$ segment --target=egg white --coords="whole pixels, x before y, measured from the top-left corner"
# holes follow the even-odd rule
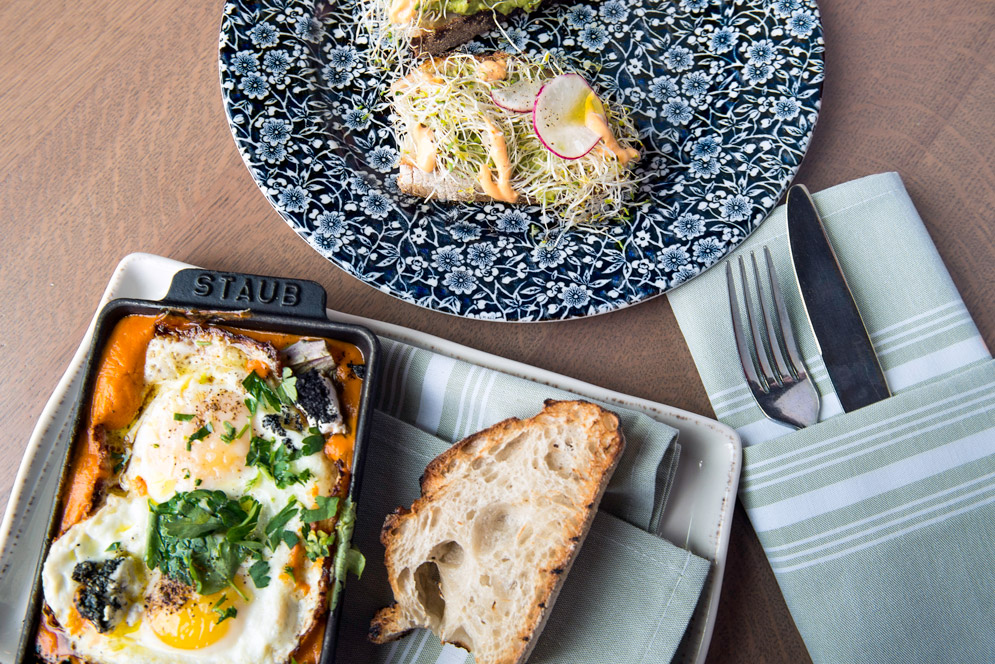
[[[147,351],[145,373],[148,394],[144,408],[125,438],[131,446],[130,460],[120,482],[125,495],[108,495],[105,504],[91,517],[73,526],[52,545],[42,571],[45,598],[61,625],[71,625],[74,595],[79,585],[70,578],[77,563],[88,560],[100,561],[123,555],[139,561],[138,588],[123,625],[103,635],[85,619],[75,634],[67,634],[76,653],[91,661],[112,664],[119,662],[153,663],[170,662],[250,664],[286,660],[322,609],[327,579],[321,561],[304,561],[303,579],[292,579],[282,571],[290,562],[291,551],[284,543],[266,552],[270,581],[266,588],[256,588],[247,571],[255,560],[245,560],[234,581],[248,599],[226,591],[226,605],[235,607],[238,615],[225,621],[228,630],[220,640],[198,649],[176,648],[164,642],[153,628],[158,618],[149,614],[150,599],[157,590],[161,573],[144,568],[150,499],[159,504],[178,492],[199,489],[220,489],[232,497],[251,496],[261,503],[260,529],[293,499],[310,508],[318,495],[331,495],[338,472],[321,452],[294,462],[294,471],[311,470],[310,480],[280,490],[273,481],[245,463],[251,435],[274,437],[262,422],[267,412],[261,406],[253,416],[244,403],[249,395],[242,385],[250,360],[264,363],[274,373],[279,369],[275,357],[264,345],[212,330],[195,335],[169,334],[154,337]],[[226,420],[239,432],[247,422],[250,426],[242,436],[228,443],[221,439]],[[213,422],[214,432],[186,447],[189,437],[207,422]],[[287,429],[285,436],[298,448],[305,434]],[[298,514],[285,528],[299,533],[302,524]],[[194,415],[190,420],[175,419],[174,413]],[[121,543],[113,552],[107,549],[116,541]]]

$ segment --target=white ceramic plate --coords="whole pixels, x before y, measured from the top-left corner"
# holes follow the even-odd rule
[[[659,534],[713,562],[713,569],[675,662],[704,662],[715,619],[741,466],[741,443],[738,435],[729,427],[699,415],[622,394],[398,326],[328,310],[331,320],[365,325],[378,334],[442,354],[635,410],[678,429],[682,449],[678,471],[660,526]],[[80,387],[82,365],[91,341],[93,322],[43,412],[27,446],[0,527],[0,661],[13,662],[27,602],[47,524],[49,510],[58,479],[58,467],[70,435],[73,404]],[[113,298],[159,299],[165,295],[174,273],[191,265],[148,254],[132,254],[121,260],[108,285],[97,310]]]

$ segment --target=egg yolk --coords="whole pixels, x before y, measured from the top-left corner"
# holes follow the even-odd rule
[[[205,648],[219,641],[227,634],[232,619],[225,620],[219,624],[219,614],[214,611],[214,606],[224,593],[218,593],[206,596],[193,595],[176,611],[163,610],[148,615],[147,619],[152,630],[164,644],[175,648],[188,650]],[[231,605],[226,602],[223,607]]]
[[[185,478],[191,483],[198,479],[204,483],[204,488],[222,488],[236,481],[244,468],[252,433],[244,428],[251,416],[244,402],[244,392],[240,393],[230,385],[201,384],[195,379],[164,388],[150,404],[133,440],[133,457],[128,470],[129,478],[135,478],[136,485],[145,484],[148,495],[158,502],[166,501],[176,489],[178,479]]]
[[[110,633],[110,636],[115,639],[118,639],[133,633],[137,631],[140,626],[140,622],[136,622],[130,626],[126,620],[122,620],[118,624]]]

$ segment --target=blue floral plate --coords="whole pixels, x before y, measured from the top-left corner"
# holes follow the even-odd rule
[[[220,74],[226,111],[238,149],[260,189],[297,233],[336,265],[379,290],[424,307],[466,317],[513,321],[569,319],[607,312],[646,300],[693,278],[738,245],[770,212],[796,172],[807,147],[818,114],[823,76],[823,41],[816,0],[609,0],[575,3],[547,0],[535,13],[511,15],[499,29],[465,46],[472,52],[502,49],[538,56],[547,51],[597,68],[592,81],[599,93],[631,108],[645,149],[636,169],[643,182],[630,220],[617,222],[598,232],[578,228],[550,241],[538,207],[427,202],[401,194],[394,179],[399,155],[391,132],[384,93],[395,75],[379,70],[367,60],[365,39],[355,37],[356,0],[236,0],[226,4],[220,33]]]

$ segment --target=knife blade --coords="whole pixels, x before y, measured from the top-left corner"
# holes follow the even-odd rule
[[[818,213],[805,186],[796,184],[790,188],[787,198],[787,224],[791,256],[797,281],[814,335],[829,376],[845,412],[849,412],[889,397],[890,392],[866,328]]]

